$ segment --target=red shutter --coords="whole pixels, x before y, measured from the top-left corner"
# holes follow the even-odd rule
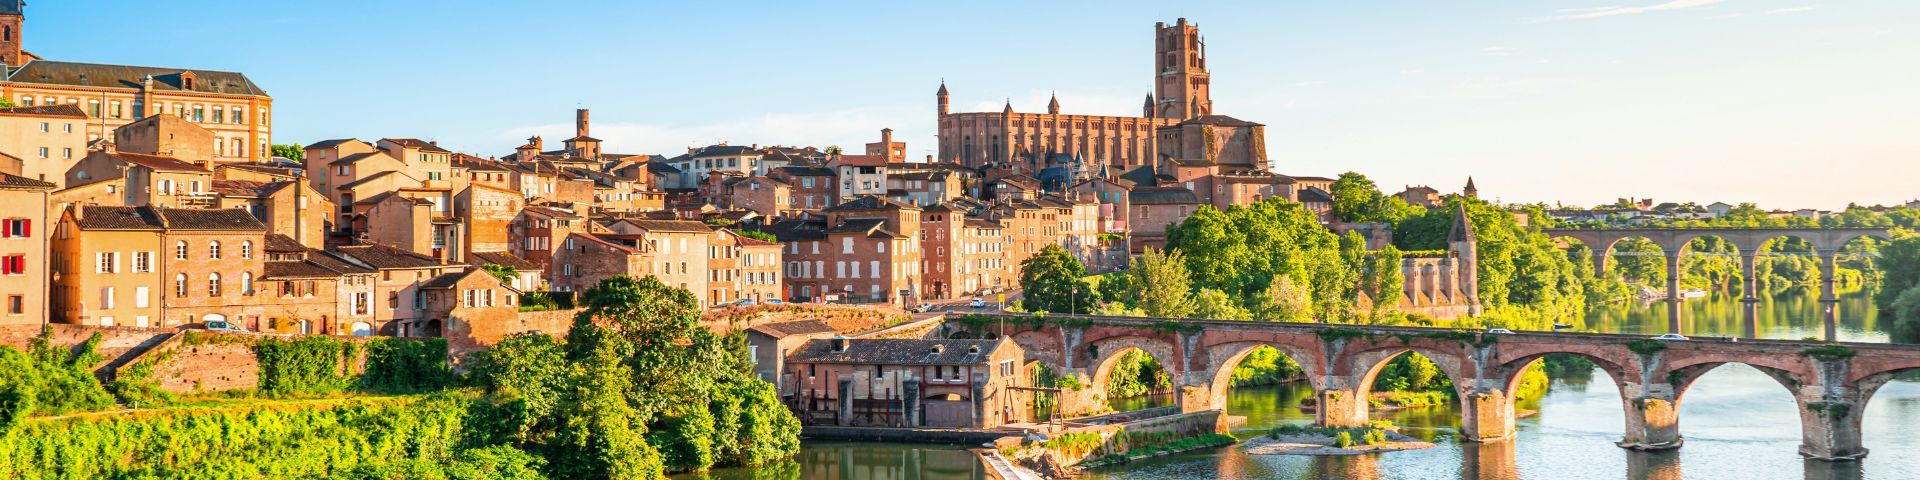
[[[27,237],[31,237],[31,219],[21,219],[22,225],[23,236]]]
[[[14,219],[5,219],[0,221],[0,238],[11,238],[11,223],[17,220]]]

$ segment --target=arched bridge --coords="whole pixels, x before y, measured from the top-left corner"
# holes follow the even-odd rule
[[[1123,354],[1137,349],[1155,357],[1172,377],[1182,411],[1224,409],[1233,368],[1256,347],[1272,346],[1302,366],[1318,400],[1317,423],[1326,426],[1358,426],[1367,424],[1369,391],[1375,377],[1392,358],[1411,351],[1430,357],[1453,382],[1461,404],[1462,436],[1473,441],[1498,441],[1515,435],[1513,393],[1524,371],[1548,354],[1573,354],[1591,361],[1612,378],[1621,393],[1626,419],[1622,448],[1671,449],[1681,445],[1678,406],[1694,379],[1719,366],[1736,362],[1760,369],[1789,390],[1801,410],[1802,454],[1810,458],[1837,460],[1860,458],[1866,454],[1861,442],[1861,412],[1875,391],[1899,373],[1920,368],[1920,346],[1827,342],[1698,338],[1690,340],[1660,341],[1633,335],[1536,332],[1488,333],[1429,328],[1059,315],[986,314],[952,316],[944,327],[950,334],[1005,335],[1025,349],[1029,364],[1044,364],[1065,375],[1080,377],[1084,386],[1062,403],[1103,405],[1108,375]]]
[[[1839,251],[1850,242],[1861,237],[1890,239],[1890,230],[1886,228],[1819,228],[1763,227],[1745,228],[1729,227],[1725,228],[1613,228],[1591,229],[1543,229],[1543,233],[1554,238],[1576,239],[1590,248],[1596,274],[1606,271],[1611,250],[1619,241],[1630,238],[1643,238],[1660,247],[1666,259],[1667,277],[1667,295],[1670,331],[1680,334],[1680,261],[1686,254],[1686,246],[1695,239],[1711,237],[1723,239],[1736,248],[1742,262],[1743,278],[1756,278],[1756,259],[1763,243],[1781,237],[1792,237],[1806,241],[1820,260],[1821,301],[1831,304],[1838,301],[1834,286]],[[1755,313],[1753,305],[1758,301],[1758,282],[1743,282],[1745,311],[1750,326]],[[1833,309],[1828,308],[1826,339],[1832,341],[1837,333]]]

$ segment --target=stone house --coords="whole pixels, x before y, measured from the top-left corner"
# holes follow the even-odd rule
[[[658,264],[652,274],[665,284],[695,292],[708,292],[712,271],[709,264],[714,253],[710,248],[713,241],[713,229],[702,222],[686,220],[661,220],[626,218],[605,224],[609,232],[595,235],[603,239],[619,242],[632,248],[653,253]],[[709,306],[713,303],[708,296],[695,293],[702,307]]]
[[[781,180],[772,177],[759,176],[731,179],[727,181],[728,198],[726,203],[733,208],[750,210],[766,217],[775,218],[781,217],[786,211],[795,207],[792,186]]]
[[[548,289],[544,273],[544,266],[518,257],[508,252],[470,252],[468,262],[476,267],[483,267],[490,264],[513,268],[515,272],[512,279],[507,282],[508,286],[522,292],[538,291]]]
[[[148,205],[179,208],[213,208],[218,204],[211,188],[212,172],[197,164],[172,157],[126,152],[94,151],[67,172],[66,180],[68,185],[78,185],[106,179],[125,179],[122,204],[130,206]]]
[[[51,322],[56,323],[109,326],[162,326],[159,295],[164,295],[159,256],[162,252],[159,233],[163,228],[156,210],[149,207],[94,206],[75,204],[64,211],[50,244],[51,289],[49,293]]]
[[[1191,190],[1179,187],[1137,187],[1129,193],[1128,203],[1133,210],[1130,214],[1130,252],[1134,254],[1143,253],[1146,247],[1164,248],[1166,243],[1166,232],[1169,227],[1183,221],[1203,204]]]
[[[833,170],[838,181],[836,201],[848,201],[862,195],[885,195],[887,191],[887,160],[885,156],[865,155],[835,155],[828,160],[826,167]]]
[[[862,339],[837,338],[809,340],[788,353],[779,385],[782,396],[804,425],[960,428],[987,429],[1031,419],[1027,408],[1030,395],[1014,389],[1029,384],[1024,367],[1024,351],[1010,339],[982,340]]]
[[[825,286],[842,301],[861,303],[891,303],[908,306],[920,299],[920,208],[872,195],[865,195],[823,210],[827,216],[826,247],[831,253],[832,281]]]
[[[788,166],[772,170],[767,177],[782,181],[791,186],[791,209],[817,213],[822,209],[829,207],[838,202],[839,196],[839,189],[834,169],[815,166]]]
[[[421,285],[427,301],[427,315],[410,328],[410,336],[427,338],[444,337],[449,340],[451,351],[470,351],[480,342],[495,341],[504,336],[503,330],[514,321],[518,313],[518,291],[506,286],[497,278],[480,268],[468,268],[442,274]]]
[[[257,295],[263,298],[262,308],[265,318],[261,331],[288,334],[314,334],[368,336],[374,334],[374,284],[375,270],[356,266],[319,252],[283,235],[267,235],[265,251],[267,257]]]
[[[30,325],[46,323],[50,319],[49,296],[50,224],[49,195],[57,184],[0,172],[0,204],[9,206],[0,216],[0,295],[4,296],[4,310],[0,310],[0,325]]]
[[[666,261],[658,263],[649,243],[630,244],[583,232],[571,232],[557,244],[561,247],[552,253],[552,268],[556,273],[549,277],[553,291],[569,291],[582,292],[609,278],[622,275],[637,278],[654,275],[656,265],[667,265]]]
[[[423,327],[431,314],[427,294],[421,287],[431,280],[446,274],[467,270],[468,265],[451,263],[423,255],[383,245],[350,245],[337,247],[324,251],[327,255],[351,265],[377,272],[373,285],[373,315],[370,322],[375,335],[400,336],[419,336],[415,329]]]
[[[0,172],[52,183],[62,187],[74,186],[66,183],[66,174],[78,160],[87,155],[87,117],[77,105],[66,104],[0,108]]]
[[[365,228],[359,229],[363,242],[392,246],[445,261],[461,261],[466,257],[466,224],[451,215],[448,196],[446,190],[406,189],[379,195],[362,201],[356,208],[364,220]]]
[[[216,208],[246,210],[269,227],[271,233],[285,236],[310,248],[322,248],[325,242],[325,220],[334,207],[328,197],[313,191],[307,182],[295,180],[261,181],[257,180],[213,179],[212,190],[217,199]]]
[[[746,329],[746,338],[755,376],[763,381],[778,382],[786,370],[785,363],[788,354],[810,340],[827,338],[837,335],[837,331],[818,319],[810,319],[753,325]]]
[[[517,192],[485,184],[473,184],[454,195],[452,215],[460,220],[461,238],[465,241],[462,252],[507,252],[512,241],[510,224],[524,206],[525,200]]]
[[[548,278],[557,278],[560,272],[551,266],[554,254],[568,235],[574,232],[587,232],[585,219],[569,210],[546,206],[531,205],[522,208],[509,223],[508,232],[510,242],[507,252],[532,263],[542,265]]]

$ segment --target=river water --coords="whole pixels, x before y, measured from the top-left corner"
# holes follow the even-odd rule
[[[1709,372],[1691,386],[1679,411],[1684,447],[1666,452],[1636,452],[1616,447],[1624,425],[1623,405],[1612,381],[1596,369],[1591,378],[1555,379],[1539,405],[1522,405],[1539,413],[1518,420],[1517,440],[1486,445],[1455,441],[1459,416],[1451,406],[1375,413],[1375,418],[1388,418],[1410,435],[1436,440],[1437,446],[1431,449],[1349,457],[1249,456],[1232,447],[1169,456],[1090,472],[1084,478],[1173,480],[1196,479],[1341,478],[1434,479],[1454,478],[1627,479],[1920,478],[1920,377],[1893,382],[1880,390],[1863,411],[1865,442],[1871,452],[1863,461],[1840,463],[1804,461],[1797,453],[1801,433],[1795,404],[1785,388],[1751,367],[1730,364]],[[715,471],[716,479],[981,479],[985,475],[961,447],[884,444],[806,443],[796,462],[769,469]],[[1294,407],[1312,392],[1301,384],[1234,388],[1229,395],[1228,414],[1247,417],[1235,434],[1247,439],[1277,425],[1312,423],[1313,415]],[[1764,338],[1801,338],[1821,335],[1823,328],[1816,291],[1786,290],[1761,302],[1756,331]],[[1688,302],[1683,326],[1687,335],[1738,336],[1744,330],[1737,298],[1719,294]],[[1593,331],[1654,334],[1667,332],[1665,307],[1659,304],[1634,304],[1597,308],[1585,321]],[[1864,292],[1842,294],[1839,336],[1846,341],[1887,342],[1889,335]]]

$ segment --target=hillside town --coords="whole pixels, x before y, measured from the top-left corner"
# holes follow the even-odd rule
[[[694,293],[702,307],[790,303],[883,304],[909,309],[976,300],[1000,305],[1017,285],[1018,265],[1050,244],[1062,247],[1094,273],[1122,269],[1134,254],[1166,245],[1165,231],[1202,207],[1225,208],[1276,198],[1301,203],[1337,232],[1357,228],[1330,217],[1333,179],[1274,172],[1261,124],[1216,113],[1209,95],[1207,58],[1195,24],[1160,24],[1156,40],[1163,72],[1137,118],[1067,114],[1056,97],[1044,112],[950,112],[947,84],[935,92],[940,154],[915,159],[884,125],[864,148],[719,143],[665,153],[604,151],[585,107],[574,112],[574,136],[554,143],[535,135],[509,153],[470,151],[397,132],[391,137],[326,139],[275,150],[273,97],[242,72],[82,63],[34,56],[18,36],[0,43],[7,70],[0,91],[12,105],[0,111],[5,204],[45,206],[8,214],[9,250],[8,323],[226,329],[285,334],[421,337],[461,336],[459,346],[483,347],[517,330],[504,325],[518,313],[570,306],[573,296],[610,277],[651,277]],[[1448,281],[1407,282],[1419,306],[1464,307],[1468,301],[1450,265],[1438,274]],[[22,24],[26,12],[16,7],[0,23]]]
[[[1582,405],[1616,405],[1629,477],[1680,478],[1677,455],[1645,453],[1681,448],[1680,399],[1697,383],[1734,382],[1734,392],[1693,396],[1694,415],[1801,427],[1804,434],[1757,442],[1795,448],[1809,467],[1854,464],[1867,454],[1861,422],[1905,418],[1868,402],[1884,384],[1899,403],[1915,399],[1920,316],[1920,200],[1830,210],[1652,198],[1607,186],[1601,206],[1506,202],[1494,190],[1531,186],[1454,164],[1429,184],[1378,185],[1358,171],[1329,175],[1269,147],[1267,126],[1215,101],[1207,39],[1187,17],[1153,24],[1150,86],[1135,116],[1130,92],[1119,115],[1080,113],[1074,95],[1046,94],[1044,111],[1019,111],[1008,92],[972,92],[964,76],[930,81],[932,121],[860,123],[856,146],[729,131],[665,151],[635,150],[629,112],[537,106],[541,134],[501,133],[495,146],[464,145],[439,124],[401,132],[328,124],[310,139],[274,131],[276,118],[308,119],[296,103],[275,104],[273,74],[35,55],[26,2],[0,0],[0,427],[0,478],[662,478],[718,472],[718,478],[1070,478],[1086,472],[1189,470],[1168,478],[1382,477],[1384,453],[1451,445],[1418,469],[1470,478],[1514,478],[1537,453],[1511,447],[1519,432],[1569,443],[1592,437]],[[1747,432],[1708,425],[1688,449],[1744,453]],[[1749,418],[1750,395],[1778,384],[1792,397]],[[1313,462],[1260,460],[1263,455],[1316,455]]]

